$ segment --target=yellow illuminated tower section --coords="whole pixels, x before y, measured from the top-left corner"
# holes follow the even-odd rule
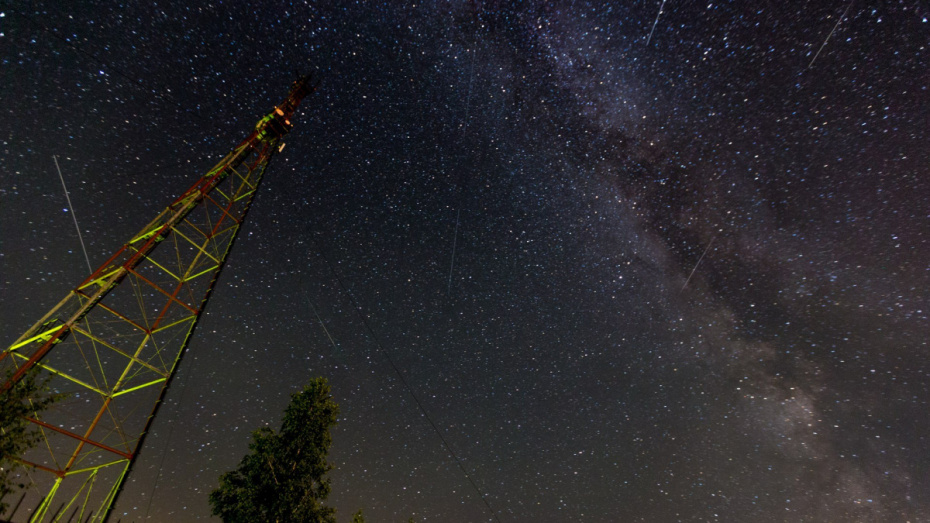
[[[34,448],[18,458],[32,483],[12,517],[17,521],[104,521],[148,430],[228,256],[270,160],[293,125],[294,114],[301,100],[315,89],[307,76],[294,83],[286,99],[264,118],[243,141],[151,221],[0,355],[0,368],[12,377],[0,387],[0,394],[6,392],[32,368],[48,379],[49,389],[63,395],[62,401],[28,419],[43,436]]]

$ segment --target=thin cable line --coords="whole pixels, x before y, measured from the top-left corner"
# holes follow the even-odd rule
[[[474,73],[475,61],[477,53],[477,30],[473,42],[473,50],[470,70],[469,75],[469,81],[465,109],[465,113],[463,119],[463,136],[464,136],[469,124],[470,101],[472,94],[472,88],[474,80]]]
[[[457,239],[460,222],[461,206],[458,207],[455,225],[454,236],[451,255],[450,264],[449,274],[448,279],[448,286],[447,293],[451,295],[451,291],[454,267],[454,263],[457,245]]]
[[[323,331],[333,347],[335,354],[341,352],[334,339],[330,333],[317,310],[310,299],[308,294],[307,301],[311,309],[318,321]]]
[[[360,305],[322,249],[312,233],[311,240],[339,285],[350,301],[356,313],[383,356],[389,364],[408,393],[422,414],[441,441],[443,445],[476,493],[490,512],[495,521],[501,523],[497,511],[492,508],[488,500],[476,484],[432,418],[429,414],[416,394],[375,333],[364,314]]]
[[[466,99],[465,110],[462,122],[462,135],[461,139],[463,144],[467,135],[469,122],[470,102],[472,95],[472,88],[474,80],[474,72],[476,56],[478,51],[477,40],[478,33],[476,29],[472,44],[472,57],[469,75],[469,81]],[[465,202],[464,194],[460,199],[456,215],[452,250],[450,258],[450,267],[449,272],[447,294],[451,296],[452,281],[453,277],[458,233],[459,235],[461,209]],[[458,189],[462,184],[461,175],[459,181],[455,188]]]
[[[662,0],[660,7],[655,20],[652,26],[652,28],[647,38],[646,46],[648,46],[650,42],[660,17],[663,12],[663,10],[666,0]]]
[[[150,496],[145,512],[144,519],[148,521],[149,514],[162,473],[166,459],[169,453],[169,448],[176,422],[182,408],[182,402],[186,389],[187,381],[180,382],[181,388],[179,398],[175,403],[176,407],[173,417],[169,423],[169,430],[167,435],[164,449],[161,455],[157,474],[151,491]]]
[[[93,274],[93,269],[88,256],[78,223],[72,202],[71,202],[69,194],[56,156],[53,155],[53,159],[61,181],[69,208],[71,214],[75,225],[82,249],[90,274]]]
[[[812,59],[807,68],[810,69],[815,61],[821,53],[824,48],[840,24],[847,15],[849,10],[853,4],[855,0],[850,0],[850,1],[843,13],[828,35]]]
[[[689,275],[686,281],[681,290],[683,291],[690,281],[695,273],[699,265],[706,255],[710,249],[713,243],[716,238],[716,234],[708,244],[704,251],[696,263],[693,269]]]
[[[306,300],[311,310],[314,314],[326,336],[334,349],[333,354],[338,356],[342,352],[327,328],[313,302],[310,298],[310,292],[304,285],[302,272],[297,272],[298,283],[297,284],[298,294],[304,295],[306,296]]]

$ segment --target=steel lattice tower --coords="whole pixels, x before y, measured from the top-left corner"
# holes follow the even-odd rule
[[[258,123],[250,135],[155,218],[0,355],[0,367],[13,375],[0,389],[5,393],[33,367],[47,377],[50,390],[64,394],[64,399],[29,419],[41,433],[41,443],[18,459],[36,488],[31,488],[15,517],[22,520],[25,506],[31,521],[100,521],[105,520],[145,436],[225,262],[269,162],[292,125],[291,120],[300,101],[315,89],[307,76],[294,83],[286,99]]]

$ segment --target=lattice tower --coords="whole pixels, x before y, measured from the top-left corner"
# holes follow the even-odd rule
[[[32,368],[47,379],[50,390],[64,396],[51,407],[28,418],[43,437],[38,445],[18,458],[32,484],[10,518],[17,521],[105,521],[149,428],[209,298],[266,169],[290,129],[299,102],[315,89],[307,76],[294,83],[286,99],[258,123],[247,138],[175,200],[0,355],[0,367],[12,377],[0,388],[4,394]]]

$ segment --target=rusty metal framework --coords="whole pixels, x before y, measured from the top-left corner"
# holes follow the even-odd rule
[[[302,98],[315,89],[307,76],[294,83],[287,98],[259,123],[250,135],[163,211],[0,355],[0,367],[12,376],[0,389],[4,394],[32,368],[49,377],[49,388],[65,398],[28,419],[42,435],[39,445],[18,458],[31,485],[26,493],[25,513],[8,515],[16,520],[43,521],[102,521],[106,519],[210,296],[269,162],[292,125],[291,120]]]

